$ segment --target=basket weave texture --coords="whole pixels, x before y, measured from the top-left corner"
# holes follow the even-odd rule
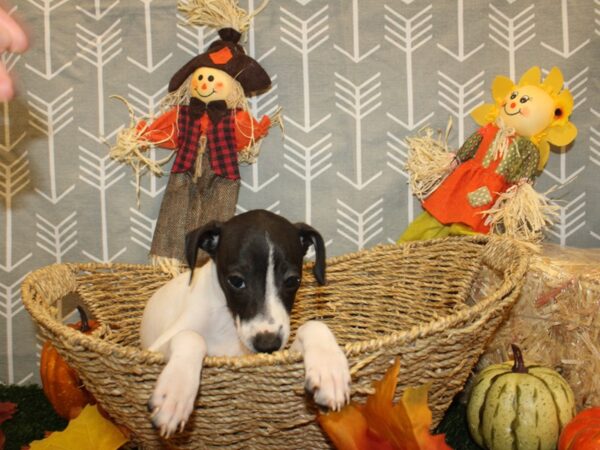
[[[185,448],[317,449],[331,446],[315,420],[316,409],[303,390],[304,375],[301,355],[287,351],[236,358],[210,357],[205,359],[200,391],[194,412],[184,432],[167,441],[161,440],[151,425],[146,404],[165,362],[160,354],[140,350],[139,327],[146,300],[170,277],[151,266],[115,264],[57,264],[32,272],[22,284],[23,302],[43,333],[80,375],[85,385],[115,421],[131,430],[133,441],[145,448]],[[292,330],[311,318],[325,321],[346,351],[352,372],[352,400],[363,402],[374,381],[380,379],[395,358],[400,358],[401,364],[396,401],[405,387],[431,383],[429,402],[436,425],[455,395],[459,392],[490,338],[517,298],[527,269],[527,250],[512,241],[480,236],[383,246],[327,260],[327,286],[319,286],[310,272],[312,264],[307,264],[292,316]],[[84,335],[62,324],[59,312],[61,299],[74,294],[103,325],[91,335]],[[472,300],[472,287],[483,266],[498,272],[502,280],[497,289],[482,298]]]

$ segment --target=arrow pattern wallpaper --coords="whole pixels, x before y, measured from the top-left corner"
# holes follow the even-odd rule
[[[323,233],[330,257],[394,241],[421,209],[407,186],[405,138],[428,126],[443,130],[452,118],[451,147],[457,147],[477,128],[468,113],[475,107],[490,100],[491,82],[498,73],[517,79],[529,66],[538,65],[545,71],[559,65],[576,102],[572,120],[580,132],[573,146],[552,152],[547,168],[536,184],[539,191],[559,186],[553,195],[561,214],[548,239],[564,246],[600,247],[600,182],[600,0],[272,0],[248,32],[244,48],[267,69],[274,83],[270,91],[249,102],[255,118],[282,109],[284,132],[274,127],[263,143],[258,163],[243,167],[238,212],[261,207],[313,225]],[[110,98],[114,93],[127,99],[137,116],[155,116],[171,75],[186,61],[200,52],[217,36],[214,30],[186,25],[176,9],[176,0],[12,0],[13,11],[28,24],[33,45],[25,55],[2,55],[3,62],[17,80],[18,97],[0,109],[0,382],[21,384],[38,381],[39,340],[20,298],[20,284],[28,272],[45,265],[64,262],[147,262],[149,247],[167,177],[143,176],[138,204],[132,170],[108,158],[108,150],[118,132],[130,122],[124,104]],[[254,11],[260,0],[239,0],[242,7]],[[170,153],[152,149],[151,158],[161,159]]]

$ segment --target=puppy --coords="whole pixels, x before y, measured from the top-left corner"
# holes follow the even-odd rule
[[[271,353],[282,349],[290,337],[290,316],[296,293],[301,283],[303,256],[312,245],[316,254],[314,276],[320,284],[325,284],[325,249],[322,237],[315,229],[303,223],[293,224],[278,215],[262,210],[255,210],[236,216],[224,223],[210,223],[186,236],[186,253],[189,267],[194,268],[198,249],[206,251],[211,259],[201,268],[182,273],[157,290],[146,305],[141,326],[141,340],[143,348],[163,353],[168,361],[159,377],[149,404],[153,412],[152,420],[163,436],[168,437],[178,430],[182,430],[192,411],[198,391],[204,356],[237,356],[258,352]],[[318,404],[337,410],[349,400],[350,376],[346,357],[326,324],[311,320],[299,328],[290,350],[302,352],[305,369],[305,385]]]

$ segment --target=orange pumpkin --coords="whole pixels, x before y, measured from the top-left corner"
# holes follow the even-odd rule
[[[86,390],[77,374],[58,353],[56,348],[47,340],[43,346],[40,363],[40,374],[44,393],[52,405],[57,414],[66,419],[70,420],[78,416],[84,406],[93,401],[92,395]],[[77,309],[80,315],[81,321],[67,326],[87,334],[91,332],[100,325],[95,321],[89,321],[83,308],[78,306]]]
[[[600,407],[593,407],[585,410],[575,416],[563,430],[560,436],[558,446],[558,450],[600,450]]]

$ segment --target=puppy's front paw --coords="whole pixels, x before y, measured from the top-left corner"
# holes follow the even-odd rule
[[[148,405],[152,413],[152,423],[160,432],[161,436],[168,438],[177,431],[182,431],[193,409],[199,385],[201,367],[194,367],[188,364],[178,364],[172,360],[165,367],[159,377],[154,391]]]
[[[347,360],[345,355],[338,345],[312,348],[307,348],[304,356],[305,372],[305,384],[306,390],[313,393],[315,402],[320,405],[325,406],[333,410],[338,410],[349,401],[351,379]]]

